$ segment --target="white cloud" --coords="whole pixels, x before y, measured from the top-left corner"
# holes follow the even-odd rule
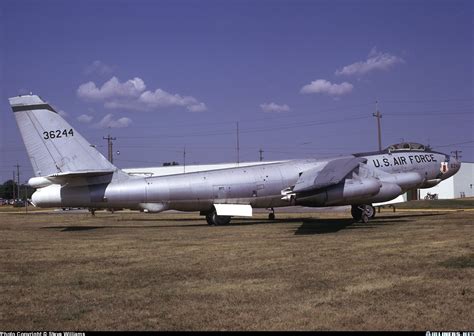
[[[356,62],[352,64],[345,66],[341,69],[336,70],[335,75],[363,75],[372,71],[377,70],[387,70],[393,66],[398,63],[404,63],[403,59],[397,56],[388,53],[384,53],[380,52],[374,47],[369,53],[367,60],[363,61]]]
[[[202,112],[207,110],[207,106],[203,103],[202,102],[194,105],[190,105],[186,107],[187,109],[188,110],[192,112]]]
[[[114,99],[116,100],[112,100],[104,102],[104,107],[108,109],[122,109],[134,111],[146,111],[148,110],[147,106],[144,105],[139,102],[135,99],[128,99],[130,100],[123,99],[119,99],[121,100]]]
[[[78,117],[77,118],[78,121],[84,123],[90,123],[92,121],[93,117],[94,116],[85,115],[87,114],[83,114]]]
[[[287,104],[279,105],[273,102],[270,103],[264,103],[260,104],[260,108],[265,112],[289,112],[290,110],[290,108]]]
[[[333,96],[337,96],[346,94],[350,93],[353,89],[353,85],[349,83],[345,82],[338,84],[334,84],[329,81],[323,79],[319,79],[314,81],[306,85],[301,88],[300,93],[306,94],[317,93],[327,94]]]
[[[150,107],[161,108],[159,107],[180,106],[184,106],[188,108],[194,106],[205,105],[197,101],[194,97],[188,96],[181,96],[178,94],[171,94],[161,89],[158,89],[153,92],[149,91],[143,92],[139,98],[139,101]]]
[[[94,124],[94,128],[122,128],[126,127],[130,125],[132,121],[130,118],[123,117],[119,119],[113,119],[113,114],[110,113],[103,117],[103,119],[95,125]]]
[[[112,77],[111,79],[103,84],[101,88],[98,88],[95,83],[91,81],[83,84],[78,87],[77,91],[77,95],[81,98],[88,100],[104,100],[112,98],[126,98],[137,97],[145,90],[146,86],[142,79],[136,77],[121,84],[117,77]]]
[[[122,109],[148,111],[161,108],[172,107],[183,107],[192,112],[198,112],[207,110],[207,106],[202,102],[191,96],[183,96],[167,92],[159,88],[154,91],[149,90],[145,91],[146,86],[143,80],[137,77],[122,83],[115,77],[113,77],[99,88],[98,88],[94,82],[90,82],[80,85],[77,91],[77,95],[84,100],[93,101],[103,101],[106,108],[113,109]]]
[[[84,68],[84,72],[86,75],[90,75],[95,73],[101,75],[107,75],[112,73],[113,72],[113,68],[99,60],[95,60]]]

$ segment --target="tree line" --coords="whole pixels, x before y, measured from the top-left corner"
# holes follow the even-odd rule
[[[25,184],[21,184],[20,187],[20,196],[18,197],[17,195],[18,185],[15,181],[11,180],[8,180],[1,185],[0,186],[0,198],[5,199],[13,199],[15,194],[17,199],[25,199],[25,190],[26,192],[27,198],[31,199],[31,196],[35,190],[35,189]]]

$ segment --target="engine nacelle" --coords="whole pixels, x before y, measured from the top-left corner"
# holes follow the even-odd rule
[[[405,191],[419,186],[423,183],[424,179],[419,173],[415,172],[403,172],[405,173],[389,174],[391,175],[381,177],[382,183],[386,183],[393,184],[400,186]]]
[[[306,194],[296,195],[296,204],[304,206],[320,206],[339,205],[352,204],[355,199],[363,198],[367,198],[378,194],[382,187],[382,183],[378,180],[373,178],[369,178],[365,179],[347,179],[343,182],[331,187],[324,191],[316,194],[308,195]]]
[[[357,204],[367,204],[390,201],[395,198],[404,193],[403,189],[399,185],[392,183],[382,182],[382,185],[378,193],[369,197],[359,199]]]
[[[31,198],[32,202],[35,206],[44,207],[48,207],[61,206],[61,186],[56,184],[55,184],[40,188],[33,193]],[[30,184],[31,178],[29,182]]]

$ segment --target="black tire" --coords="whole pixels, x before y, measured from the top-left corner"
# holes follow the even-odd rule
[[[275,214],[273,213],[269,213],[268,218],[270,220],[274,220],[275,218]]]
[[[215,212],[214,211],[211,215],[211,217],[213,224],[214,225],[218,226],[223,225],[227,225],[230,223],[231,219],[231,217],[229,216],[220,216]]]
[[[212,219],[212,214],[207,214],[205,217],[208,224],[210,225],[214,225],[214,223]]]
[[[358,221],[359,220],[361,220],[362,216],[362,210],[358,207],[361,207],[358,205],[352,205],[351,210],[351,214],[353,218],[354,219]]]

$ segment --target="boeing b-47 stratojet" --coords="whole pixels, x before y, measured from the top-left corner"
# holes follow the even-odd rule
[[[411,189],[432,187],[459,171],[460,162],[454,158],[417,143],[403,143],[390,146],[383,151],[362,153],[327,159],[308,159],[267,162],[256,162],[237,165],[218,165],[209,171],[205,165],[192,167],[185,172],[153,175],[136,173],[117,168],[92,146],[67,122],[62,118],[52,106],[36,95],[22,95],[9,99],[35,174],[29,181],[29,185],[37,189],[32,196],[32,202],[39,207],[83,207],[91,209],[131,209],[149,212],[159,212],[167,210],[200,211],[210,225],[227,225],[233,216],[252,216],[252,208],[272,208],[289,206],[324,207],[328,206],[351,205],[353,219],[366,221],[376,213],[371,203],[389,201]]]

